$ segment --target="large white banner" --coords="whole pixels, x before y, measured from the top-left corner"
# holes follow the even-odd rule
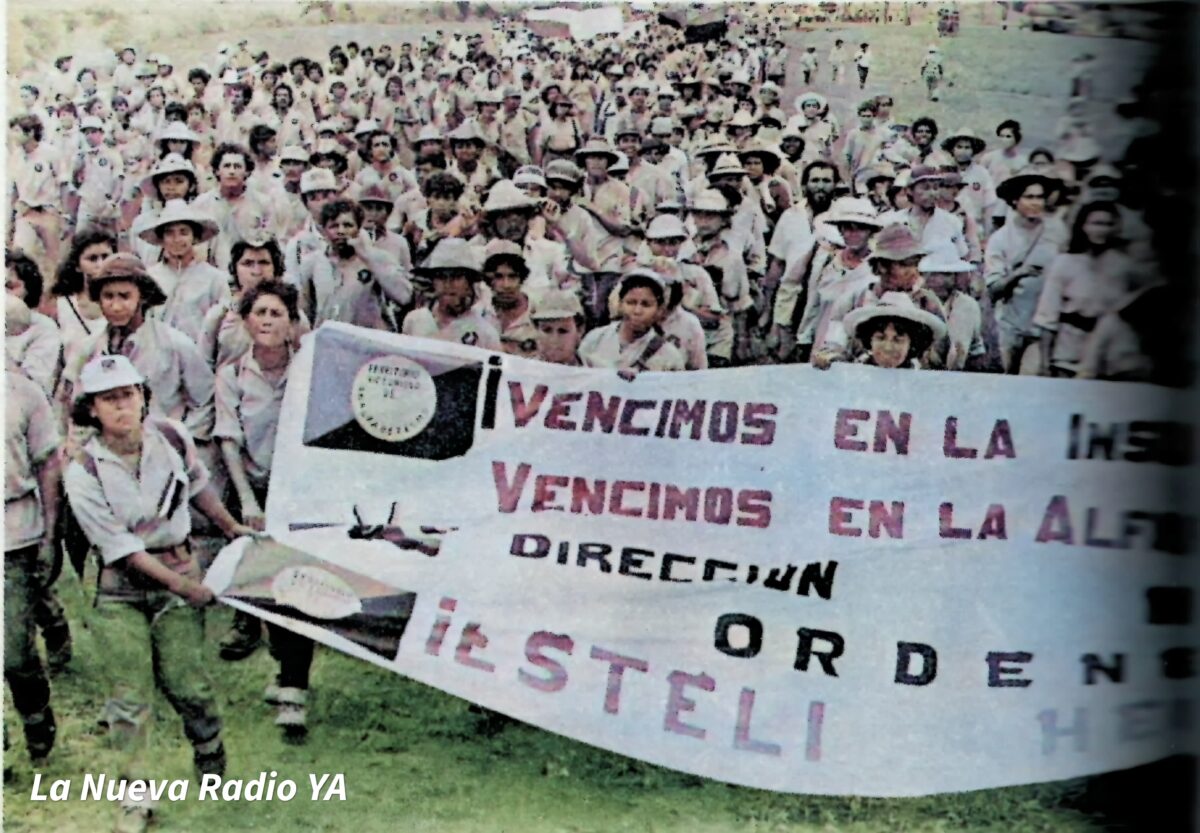
[[[361,658],[551,731],[664,766],[734,783],[787,792],[900,797],[1058,779],[1141,764],[1180,750],[1190,672],[1190,590],[1179,581],[1191,523],[1171,506],[1190,454],[1190,426],[1169,422],[1169,395],[1148,387],[839,366],[825,373],[801,366],[618,377],[616,373],[545,365],[460,346],[327,324],[307,339],[293,366],[279,431],[267,514],[272,542],[239,543],[224,552],[207,579],[225,599]]]

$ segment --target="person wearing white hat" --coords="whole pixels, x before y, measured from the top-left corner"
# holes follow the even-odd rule
[[[685,360],[678,348],[665,338],[659,325],[666,312],[667,292],[662,277],[646,269],[636,269],[623,275],[618,285],[621,319],[589,331],[579,346],[579,355],[584,366],[639,371],[676,371],[685,369]]]
[[[709,367],[729,367],[732,362],[735,335],[733,315],[748,310],[751,305],[748,273],[744,253],[744,242],[732,229],[730,225],[734,212],[723,192],[711,189],[706,189],[699,192],[688,206],[688,220],[694,227],[693,243],[696,248],[696,262],[708,271],[718,292],[722,311],[717,326],[706,329]]]
[[[517,243],[502,239],[493,239],[485,245],[483,271],[490,294],[482,309],[483,316],[492,323],[500,335],[502,350],[506,353],[527,358],[535,357],[537,350],[537,331],[529,315],[532,297],[522,289],[529,273],[522,247]]]
[[[537,330],[537,358],[545,362],[570,366],[582,366],[577,351],[585,331],[585,315],[577,293],[566,290],[557,289],[547,291],[533,301],[529,313],[530,319]]]
[[[148,272],[167,296],[164,303],[154,310],[152,315],[184,333],[194,341],[198,341],[204,317],[212,307],[228,302],[231,292],[225,274],[197,257],[197,247],[213,238],[218,231],[214,219],[181,200],[174,200],[167,203],[151,223],[146,225],[139,235],[140,239],[161,246],[161,259],[150,266]]]
[[[877,280],[868,262],[871,238],[882,227],[874,207],[865,198],[843,197],[836,199],[822,221],[837,230],[837,243],[828,236],[819,237],[811,258],[793,264],[793,268],[782,276],[773,311],[779,359],[804,361],[815,352],[820,352],[824,347],[836,302],[845,295],[860,292]]]
[[[980,304],[969,292],[971,276],[976,272],[974,265],[959,258],[954,251],[938,250],[925,256],[918,265],[924,286],[938,298],[946,312],[947,338],[936,340],[929,356],[929,366],[958,372],[967,369],[968,361],[972,361],[972,369],[979,369],[988,352],[983,335],[983,313]]]
[[[167,154],[142,181],[141,190],[143,197],[140,212],[132,224],[131,231],[134,237],[132,250],[146,263],[157,262],[162,250],[156,240],[141,238],[141,232],[154,223],[158,212],[165,203],[175,200],[192,202],[199,194],[196,170],[193,164],[178,154]],[[198,259],[207,260],[207,245]]]
[[[101,719],[111,725],[122,721],[138,729],[125,771],[131,777],[142,777],[152,700],[136,670],[153,655],[154,684],[181,717],[185,735],[192,746],[196,777],[225,774],[226,757],[221,735],[222,724],[206,669],[204,626],[199,610],[215,601],[212,591],[203,584],[199,560],[189,541],[192,532],[191,505],[210,518],[230,540],[254,531],[237,522],[222,503],[190,432],[179,422],[148,412],[152,399],[146,379],[124,355],[99,355],[82,368],[71,416],[77,426],[96,430],[67,468],[63,481],[75,516],[87,538],[100,554],[101,566],[93,624],[101,632],[105,665],[115,672],[120,691],[106,703]],[[144,829],[155,807],[152,802],[129,797],[122,804],[120,829]]]
[[[543,213],[543,200],[528,195],[508,180],[501,180],[490,189],[482,209],[479,233],[471,242],[476,245],[484,246],[494,239],[506,240],[520,245],[529,273],[524,285],[527,292],[535,293],[561,284],[562,279],[566,277],[568,265],[568,248],[554,236],[546,237],[546,218]]]
[[[412,299],[412,285],[407,273],[393,256],[374,245],[362,229],[364,218],[362,208],[354,202],[338,199],[324,205],[320,214],[320,222],[326,245],[302,260],[297,275],[297,282],[301,291],[304,312],[316,328],[326,321],[337,321],[380,330],[385,327],[384,305],[390,303],[402,307]]]
[[[484,249],[459,238],[443,238],[438,242],[427,260],[416,268],[417,273],[432,282],[433,298],[429,304],[417,307],[405,317],[402,328],[403,334],[436,339],[475,346],[494,351],[501,351],[500,336],[495,326],[482,316],[477,307],[477,284],[484,280]]]
[[[120,153],[104,144],[105,129],[102,120],[94,116],[84,116],[80,125],[84,140],[83,145],[74,156],[70,178],[70,186],[78,196],[78,206],[75,218],[75,228],[80,229],[97,226],[116,232],[121,216],[121,202],[125,188],[125,165]]]

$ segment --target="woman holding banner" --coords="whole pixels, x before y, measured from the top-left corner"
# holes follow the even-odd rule
[[[146,659],[151,659],[155,684],[182,719],[184,733],[192,745],[197,777],[225,774],[226,758],[221,736],[222,725],[205,669],[203,607],[213,602],[213,592],[201,582],[199,563],[190,545],[191,504],[213,520],[228,539],[254,532],[234,519],[209,483],[209,474],[186,427],[171,419],[149,415],[149,389],[145,378],[124,355],[100,354],[88,362],[80,373],[71,417],[75,425],[95,429],[96,434],[82,447],[68,467],[64,479],[70,505],[85,535],[101,556],[96,616],[108,635],[105,667],[114,671],[114,696],[106,702],[100,721],[134,740],[125,777],[138,778],[148,734],[150,699],[139,685]],[[143,829],[154,809],[154,803],[129,797],[122,802],[122,829]],[[149,652],[140,639],[130,639],[140,633],[149,636]]]
[[[266,280],[245,290],[237,308],[253,346],[242,355],[219,369],[216,382],[216,425],[213,431],[238,499],[243,524],[260,531],[265,528],[265,508],[276,433],[293,349],[294,332],[300,321],[297,288],[276,280]],[[302,741],[307,734],[306,717],[307,689],[315,644],[311,640],[268,622],[271,651],[280,664],[275,683],[266,689],[266,700],[279,708],[275,722],[283,731],[285,741]]]

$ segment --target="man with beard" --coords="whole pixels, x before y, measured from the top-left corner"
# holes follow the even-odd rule
[[[361,206],[346,200],[335,200],[322,207],[320,223],[327,244],[324,250],[313,252],[301,264],[299,279],[304,311],[315,328],[325,321],[338,321],[380,330],[385,327],[382,310],[384,299],[402,307],[412,298],[412,286],[408,277],[390,255],[373,245],[362,231],[364,216]]]
[[[490,303],[483,311],[484,316],[500,334],[502,349],[506,353],[527,358],[535,358],[537,351],[537,330],[530,317],[531,300],[521,288],[529,273],[520,245],[506,240],[494,239],[485,246],[484,276],[491,291]]]
[[[804,274],[819,237],[827,237],[829,231],[837,232],[817,219],[830,208],[840,178],[837,170],[830,162],[814,161],[805,166],[802,176],[802,198],[780,215],[767,249],[768,263],[763,285],[769,295],[776,292],[772,305],[777,309],[794,309],[801,299],[799,285],[793,282],[781,286],[781,279],[786,274]],[[789,325],[791,320],[781,321],[776,313],[775,325]],[[779,349],[790,351],[790,344],[779,344]]]
[[[954,249],[960,257],[965,258],[969,252],[961,220],[936,205],[940,197],[942,172],[930,166],[920,165],[912,169],[907,189],[910,204],[908,208],[890,212],[879,218],[885,225],[904,224],[921,241],[924,248],[929,251]]]
[[[459,238],[444,238],[437,244],[425,265],[417,268],[417,274],[432,281],[433,299],[430,305],[414,309],[405,317],[402,328],[404,334],[466,344],[496,351],[501,349],[500,337],[494,326],[475,309],[476,296],[475,283],[483,280],[483,250]]]

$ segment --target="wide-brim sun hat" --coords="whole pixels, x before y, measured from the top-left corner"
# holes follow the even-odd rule
[[[166,295],[155,279],[150,275],[141,259],[130,253],[118,253],[110,256],[101,264],[99,275],[86,281],[90,299],[98,303],[103,285],[113,281],[125,281],[132,282],[138,287],[142,306],[146,308],[161,305],[167,301]]]
[[[1016,201],[1030,185],[1041,184],[1047,197],[1054,191],[1060,190],[1062,186],[1062,181],[1046,175],[1030,167],[1025,167],[1000,182],[996,188],[997,196],[1002,200],[1010,203]]]
[[[975,266],[959,257],[956,251],[950,248],[939,248],[924,256],[918,265],[919,271],[925,273],[966,273],[974,271]]]
[[[582,304],[577,294],[567,290],[556,289],[543,292],[532,301],[529,312],[530,319],[535,321],[548,320],[572,319],[584,316]]]
[[[944,138],[940,144],[943,150],[952,154],[953,148],[957,141],[964,139],[969,140],[972,144],[976,155],[982,152],[986,146],[986,140],[979,136],[973,129],[963,127],[953,132]]]
[[[576,184],[584,180],[584,173],[579,167],[569,160],[565,159],[555,159],[546,164],[544,174],[547,183],[552,180],[559,180]]]
[[[163,229],[174,223],[187,223],[199,229],[201,233],[195,238],[194,245],[204,243],[216,236],[219,230],[217,223],[211,216],[197,210],[194,205],[183,200],[172,200],[167,202],[150,224],[145,225],[138,235],[141,240],[156,245],[161,243]]]
[[[738,153],[739,158],[744,161],[749,158],[758,157],[763,160],[764,170],[767,175],[771,175],[778,169],[782,162],[782,154],[770,146],[760,142],[755,142]]]
[[[829,210],[823,218],[824,222],[834,225],[851,223],[870,227],[876,229],[883,229],[883,224],[878,218],[878,213],[869,199],[858,197],[841,197],[834,200]]]
[[[583,166],[583,161],[589,156],[605,156],[608,160],[608,165],[610,166],[616,163],[618,157],[616,152],[606,138],[600,137],[594,137],[586,142],[583,147],[576,151],[574,155],[576,160]]]
[[[471,272],[475,280],[484,280],[483,272],[484,260],[483,247],[473,245],[461,238],[443,238],[437,244],[425,262],[413,271],[429,277],[437,277],[456,272]]]
[[[742,165],[737,155],[732,153],[728,153],[720,156],[711,170],[707,174],[709,179],[726,175],[734,175],[741,176],[747,173],[745,169]]]
[[[335,175],[328,168],[315,167],[307,170],[302,174],[300,182],[300,193],[305,194],[320,191],[338,191],[338,185]]]
[[[875,260],[902,261],[927,254],[927,251],[908,226],[901,223],[896,223],[885,227],[878,232],[871,241],[869,259]]]
[[[809,91],[800,94],[794,100],[793,106],[797,113],[802,112],[804,103],[808,101],[813,101],[817,103],[820,110],[824,111],[828,106],[828,100],[822,95],[815,92]]]
[[[154,179],[174,173],[183,173],[191,176],[192,180],[198,183],[198,176],[194,165],[180,154],[169,154],[160,160],[152,170],[143,178],[141,187],[143,192],[149,194],[155,194],[155,188]]]
[[[725,196],[715,189],[704,189],[699,192],[687,207],[688,211],[694,213],[712,213],[728,215],[733,213]]]
[[[652,240],[687,238],[689,236],[686,228],[678,216],[671,214],[658,214],[649,224],[645,232],[645,239]]]
[[[155,141],[159,142],[172,140],[177,141],[183,141],[196,144],[200,143],[200,137],[187,126],[184,122],[178,121],[171,121],[164,125],[162,129],[155,135]]]
[[[482,207],[482,213],[486,214],[510,211],[535,211],[539,206],[539,201],[531,197],[519,188],[510,180],[501,180],[492,186]]]
[[[855,309],[845,315],[843,321],[845,330],[857,338],[862,327],[871,321],[880,318],[895,318],[909,321],[929,329],[934,342],[947,334],[946,324],[937,316],[917,307],[908,293],[902,292],[886,292],[875,302]]]

